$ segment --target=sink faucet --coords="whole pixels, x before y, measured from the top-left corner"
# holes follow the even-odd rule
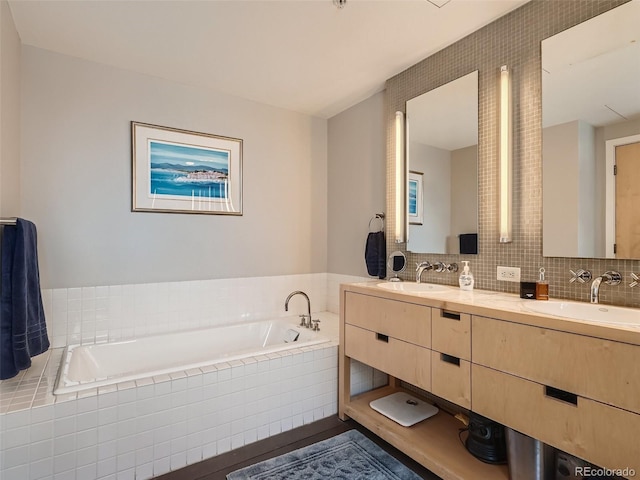
[[[298,290],[290,293],[286,299],[285,304],[285,311],[288,311],[288,305],[291,298],[295,295],[299,294],[305,297],[307,301],[308,309],[308,313],[305,315],[300,315],[301,319],[300,327],[301,325],[307,328],[311,328],[312,326],[311,313],[310,300],[308,296],[305,292]]]
[[[594,304],[599,303],[599,290],[600,286],[603,281],[609,285],[617,285],[621,283],[621,276],[619,272],[613,271],[608,271],[603,274],[593,279],[591,285],[590,302]]]
[[[417,262],[416,267],[417,265],[416,272],[416,283],[420,283],[421,281],[421,277],[424,271],[434,269],[434,267],[430,262],[426,261],[423,262],[418,264]]]

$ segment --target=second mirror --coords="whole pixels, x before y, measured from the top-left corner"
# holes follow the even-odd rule
[[[478,71],[469,74],[423,94],[408,101],[406,105],[407,126],[406,147],[409,175],[407,179],[408,250],[417,253],[452,254],[477,254],[478,207],[477,156],[478,130]]]

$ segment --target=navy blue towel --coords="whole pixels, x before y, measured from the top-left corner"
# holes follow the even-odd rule
[[[378,232],[370,232],[367,238],[365,250],[365,258],[368,274],[383,279],[386,277],[386,243],[383,230]]]
[[[0,379],[12,378],[21,370],[28,368],[31,364],[31,357],[47,351],[50,345],[48,338],[40,288],[37,253],[37,237],[35,225],[31,222],[17,218],[16,225],[4,226],[2,237],[0,313]]]

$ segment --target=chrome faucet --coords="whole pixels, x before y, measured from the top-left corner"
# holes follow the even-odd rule
[[[299,294],[305,297],[307,301],[308,309],[308,313],[306,314],[298,315],[301,317],[301,321],[300,326],[303,326],[307,328],[311,328],[312,326],[311,311],[310,300],[308,296],[305,292],[301,291],[295,291],[290,293],[286,299],[285,304],[285,311],[288,311],[288,305],[291,298],[295,295]]]
[[[432,270],[434,269],[434,265],[427,261],[423,261],[425,262],[415,264],[417,265],[416,271],[416,283],[420,283],[421,281],[421,277],[424,271],[428,270]]]
[[[590,301],[591,303],[595,304],[599,303],[599,292],[600,286],[603,281],[609,285],[617,285],[621,283],[621,276],[619,272],[613,271],[608,271],[603,274],[593,279],[591,284]]]

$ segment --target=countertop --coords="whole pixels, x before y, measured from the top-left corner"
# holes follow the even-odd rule
[[[463,291],[455,286],[443,291],[412,293],[385,289],[378,286],[380,280],[343,284],[340,289],[367,295],[414,303],[441,309],[504,320],[539,327],[595,337],[637,345],[640,345],[640,309],[629,309],[638,313],[638,323],[634,325],[616,325],[584,320],[579,320],[534,312],[527,309],[527,303],[543,301],[521,299],[518,295],[484,290]],[[569,303],[582,303],[561,299],[556,300]],[[611,307],[607,305],[599,305],[603,308]]]

